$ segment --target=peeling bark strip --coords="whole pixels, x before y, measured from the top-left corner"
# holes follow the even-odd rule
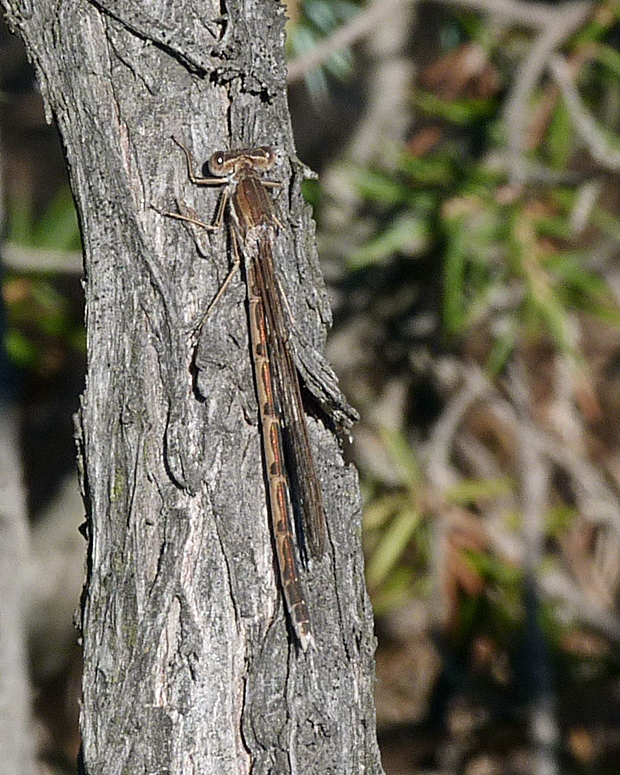
[[[277,4],[242,2],[218,4],[108,0],[94,4],[79,0],[3,0],[11,24],[25,39],[49,111],[56,119],[64,142],[83,231],[88,335],[88,376],[78,423],[81,473],[89,528],[89,561],[82,616],[84,651],[82,771],[89,775],[235,773],[381,773],[374,729],[372,616],[364,587],[359,536],[360,502],[355,471],[343,464],[336,440],[324,425],[312,422],[309,431],[323,493],[327,527],[326,557],[306,580],[318,648],[302,653],[291,645],[276,584],[268,522],[242,284],[233,282],[194,347],[186,328],[220,286],[229,266],[225,235],[194,235],[160,214],[176,208],[171,191],[194,212],[212,213],[216,197],[189,184],[169,136],[183,136],[197,158],[207,158],[214,148],[272,144],[284,150],[275,177],[290,184],[281,199],[290,203],[289,221],[279,237],[275,262],[295,323],[295,359],[309,388],[338,409],[338,389],[320,355],[330,314],[317,262],[310,216],[298,189],[304,170],[295,162],[284,88],[283,11]]]

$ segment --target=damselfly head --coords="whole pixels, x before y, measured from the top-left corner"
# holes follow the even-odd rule
[[[244,170],[252,169],[260,171],[266,171],[272,168],[276,159],[275,151],[267,145],[254,148],[250,148],[232,151],[216,151],[209,160],[208,167],[211,174],[217,177],[224,177],[228,175],[240,174]]]

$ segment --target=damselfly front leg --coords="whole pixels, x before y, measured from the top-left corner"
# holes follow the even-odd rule
[[[186,146],[173,136],[172,139],[182,150],[185,156],[187,165],[188,175],[191,182],[199,186],[225,186],[219,202],[214,221],[212,225],[208,225],[188,219],[189,221],[201,226],[210,231],[218,230],[222,227],[227,203],[228,202],[230,181],[224,176],[201,177],[196,175],[194,171],[193,162],[189,151]],[[210,164],[215,159],[219,158],[217,153],[211,157]],[[181,217],[180,220],[188,220],[187,218]]]
[[[208,177],[200,177],[195,173],[191,156],[186,146],[173,136],[173,141],[183,150],[186,160],[188,175],[191,182],[197,185],[224,187],[218,203],[215,217],[212,224],[208,224],[193,217],[178,213],[166,212],[165,215],[175,219],[204,229],[209,232],[220,231],[224,223],[224,217],[230,194],[230,182],[227,177],[218,176]],[[208,316],[225,293],[233,277],[239,269],[240,259],[238,247],[233,239],[233,263],[224,281],[205,311],[187,327],[189,331],[199,332]],[[216,153],[212,158],[217,158]]]

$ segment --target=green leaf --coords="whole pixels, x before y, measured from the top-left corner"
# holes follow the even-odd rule
[[[620,79],[620,52],[613,48],[605,44],[599,44],[594,47],[595,58],[612,73],[616,78]]]
[[[5,337],[5,345],[8,356],[15,363],[24,368],[31,368],[39,361],[39,349],[32,340],[14,328],[10,328]]]
[[[459,504],[466,505],[475,504],[486,501],[492,500],[498,497],[505,496],[514,490],[514,484],[509,478],[493,478],[491,479],[462,480],[447,491],[445,496],[448,501]]]
[[[347,258],[347,266],[352,270],[356,270],[385,261],[396,254],[408,256],[415,256],[421,254],[427,247],[430,241],[429,230],[427,223],[412,212],[406,212],[395,218],[376,238],[350,254]]]
[[[401,567],[394,570],[379,589],[371,590],[371,597],[374,612],[376,616],[381,616],[393,609],[406,604],[414,594],[419,597],[422,596],[419,590],[412,589],[412,580],[413,574],[411,569]]]
[[[380,204],[393,206],[402,204],[408,201],[410,190],[393,176],[386,173],[358,168],[352,173],[352,182],[363,197],[369,200]]]
[[[548,151],[551,164],[555,169],[565,169],[570,160],[574,145],[574,141],[575,135],[570,117],[563,100],[559,100],[555,110],[548,130],[547,137]]]
[[[566,354],[572,354],[574,349],[570,335],[570,323],[569,314],[556,294],[551,291],[543,293],[537,293],[530,285],[531,292],[528,297],[533,309],[544,321],[559,350]]]
[[[33,228],[30,202],[18,197],[11,198],[7,202],[7,240],[14,242],[21,245],[31,245]]]
[[[408,488],[416,499],[418,491],[422,484],[422,473],[414,449],[401,432],[393,431],[383,428],[379,433],[382,440],[390,456],[396,464],[403,484]]]
[[[465,280],[467,256],[464,223],[466,219],[462,216],[450,224],[448,242],[445,255],[444,284],[444,320],[448,333],[455,334],[461,330],[465,317]]]
[[[312,51],[319,43],[360,12],[359,6],[346,0],[306,0],[301,8],[302,14],[299,20],[287,26],[287,49],[290,57],[300,57]],[[325,63],[304,75],[306,85],[312,97],[316,99],[327,96],[328,84],[324,73],[329,72],[337,78],[343,79],[350,73],[353,63],[353,54],[350,48],[344,47],[332,52]]]
[[[58,193],[38,222],[33,233],[33,243],[40,247],[46,247],[61,250],[78,250],[81,246],[78,221],[73,199],[69,189],[65,188]]]
[[[363,520],[364,530],[368,531],[379,530],[387,523],[394,514],[402,511],[409,505],[410,501],[409,497],[401,492],[394,494],[389,494],[379,497],[374,500],[364,509]]]
[[[370,559],[367,568],[367,580],[370,587],[376,588],[382,583],[401,557],[419,526],[421,517],[419,511],[412,509],[406,509],[395,516],[383,535],[379,544]]]
[[[78,250],[81,246],[79,227],[74,203],[69,189],[65,188],[53,199],[37,223],[33,222],[29,204],[16,200],[10,201],[7,206],[8,214],[8,240],[21,245],[63,250]]]
[[[495,114],[497,103],[495,99],[478,99],[468,98],[447,100],[428,92],[421,91],[416,95],[415,103],[418,108],[431,116],[444,119],[452,123],[464,126],[478,121],[482,118],[487,118]]]
[[[574,233],[573,228],[567,218],[563,215],[550,216],[538,218],[535,222],[537,234],[561,240],[571,241],[574,237]]]
[[[417,186],[437,186],[448,187],[454,183],[455,173],[454,155],[443,151],[423,157],[419,157],[408,154],[403,157],[401,164],[402,170],[414,180]]]
[[[554,537],[559,533],[568,530],[573,524],[577,513],[576,509],[564,505],[560,505],[555,507],[550,508],[545,515],[545,527],[547,536]]]
[[[322,193],[322,188],[320,183],[318,180],[310,179],[302,180],[301,187],[301,191],[305,201],[316,211],[319,207]]]
[[[497,336],[491,349],[487,362],[487,369],[491,376],[497,376],[505,366],[510,356],[514,349],[520,328],[516,320],[511,320],[507,326],[504,326],[502,333]]]

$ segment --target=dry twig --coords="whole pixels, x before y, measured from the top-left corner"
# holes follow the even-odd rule
[[[525,148],[526,128],[530,99],[554,51],[579,28],[591,10],[590,3],[575,3],[570,5],[564,4],[553,9],[553,15],[550,14],[546,25],[540,28],[540,32],[528,55],[521,64],[504,111],[504,118],[508,134],[508,144],[513,157],[513,182],[522,183],[524,175],[521,158]]]
[[[599,126],[584,104],[574,84],[570,69],[565,59],[559,55],[555,55],[550,60],[549,67],[556,82],[561,91],[567,109],[575,127],[581,138],[585,143],[592,157],[602,166],[612,171],[620,171],[620,148],[618,144],[612,144],[604,132]]]
[[[341,26],[331,35],[315,47],[308,53],[294,60],[288,64],[288,83],[292,84],[302,79],[305,75],[321,66],[337,51],[349,47],[373,31],[380,24],[393,13],[397,5],[401,4],[404,0],[374,0],[366,9],[358,14],[349,22]]]

